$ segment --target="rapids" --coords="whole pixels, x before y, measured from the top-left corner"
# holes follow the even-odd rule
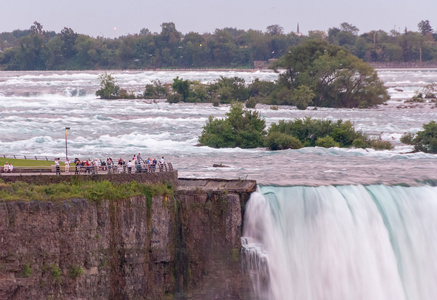
[[[264,149],[215,149],[197,146],[197,140],[209,115],[224,117],[230,106],[214,107],[210,104],[168,104],[163,101],[141,100],[98,100],[94,93],[99,88],[98,71],[20,72],[0,72],[0,155],[65,157],[64,127],[68,127],[68,152],[70,158],[129,158],[138,153],[144,158],[165,156],[167,162],[172,162],[181,177],[244,179],[253,179],[263,186],[252,196],[246,208],[244,228],[243,248],[246,255],[245,267],[249,270],[258,299],[336,300],[363,299],[429,300],[437,298],[437,189],[423,184],[436,182],[437,155],[410,152],[412,147],[401,144],[399,140],[403,133],[420,131],[424,123],[437,119],[437,110],[434,103],[406,104],[405,100],[409,98],[421,87],[437,81],[437,70],[379,70],[378,74],[388,88],[392,99],[385,105],[369,109],[323,109],[299,111],[294,107],[280,107],[276,111],[265,105],[256,106],[268,124],[308,116],[316,118],[351,120],[357,129],[392,142],[395,147],[392,151],[329,148],[305,148],[297,150],[271,151]],[[206,83],[224,76],[239,76],[250,82],[256,78],[263,80],[275,80],[277,76],[274,72],[202,71],[111,71],[120,86],[139,93],[154,79],[168,84],[177,76]],[[212,164],[224,164],[228,168],[214,168]],[[415,186],[389,186],[395,184],[406,184]]]
[[[276,111],[265,105],[256,106],[268,124],[282,120],[306,117],[352,120],[356,128],[373,135],[380,135],[385,140],[390,140],[396,147],[391,151],[380,151],[355,149],[323,148],[309,148],[273,152],[262,149],[216,149],[196,146],[198,137],[209,115],[223,118],[229,107],[225,105],[214,107],[210,104],[168,104],[163,101],[141,100],[98,100],[94,94],[99,87],[98,71],[0,72],[0,155],[15,155],[65,157],[65,127],[71,128],[68,132],[68,153],[71,158],[129,158],[139,153],[144,157],[158,157],[163,156],[179,170],[180,177],[208,177],[256,179],[261,184],[297,185],[399,183],[415,184],[419,180],[435,179],[436,156],[422,153],[409,154],[412,148],[401,144],[398,140],[404,132],[416,132],[421,129],[423,124],[437,119],[437,111],[431,103],[408,105],[404,103],[419,87],[437,81],[437,70],[380,70],[379,75],[388,88],[392,99],[385,105],[370,109],[337,109],[323,108],[301,111],[293,107],[280,107]],[[264,80],[275,80],[278,75],[270,71],[243,72],[229,71],[111,71],[120,86],[140,93],[146,84],[156,79],[168,84],[177,76],[187,79],[210,82],[222,76],[239,76],[250,82],[256,78]],[[213,164],[224,164],[230,168],[213,168]]]

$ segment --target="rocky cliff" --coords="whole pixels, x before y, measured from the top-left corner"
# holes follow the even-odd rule
[[[91,202],[84,199],[73,199],[55,202],[33,201],[0,201],[0,299],[247,299],[247,277],[242,274],[240,259],[240,239],[244,205],[257,184],[253,181],[195,180],[181,180],[174,197],[168,198],[162,196],[150,198],[138,197],[116,201]]]

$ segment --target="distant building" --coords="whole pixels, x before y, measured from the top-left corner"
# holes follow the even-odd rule
[[[254,61],[254,69],[267,69],[269,64],[268,61]]]
[[[254,69],[268,69],[274,62],[278,60],[278,59],[273,58],[266,61],[254,61]]]
[[[297,23],[297,30],[296,35],[298,36],[302,36],[302,34],[300,32],[299,27],[299,23]]]

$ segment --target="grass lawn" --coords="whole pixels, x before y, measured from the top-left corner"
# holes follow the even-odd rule
[[[53,160],[45,161],[47,160],[40,160],[22,159],[0,158],[0,166],[4,166],[5,162],[7,162],[10,164],[12,163],[14,167],[45,167],[45,166],[49,167],[55,164]],[[61,161],[59,165],[64,166],[64,162]],[[70,162],[70,166],[73,166],[72,162],[71,164]]]

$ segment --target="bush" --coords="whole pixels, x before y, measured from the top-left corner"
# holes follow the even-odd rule
[[[52,264],[50,266],[50,272],[51,278],[55,281],[59,283],[61,279],[62,272],[58,265]]]
[[[313,119],[308,117],[303,119],[297,119],[293,121],[286,122],[282,120],[277,123],[272,123],[270,127],[269,132],[277,131],[291,135],[299,139],[304,146],[315,146],[317,138],[323,138],[327,136],[331,136],[335,142],[339,143],[341,147],[349,147],[355,139],[359,138],[365,141],[368,139],[362,132],[355,131],[351,122],[339,120],[335,122],[331,120],[327,120]]]
[[[161,84],[162,83],[158,80],[154,80],[153,82],[152,80],[152,84],[147,84],[144,91],[143,96],[146,99],[162,99],[166,97],[167,95],[167,88]]]
[[[261,81],[257,78],[248,86],[249,92],[249,96],[252,97],[261,97],[263,98],[267,97],[273,92],[276,87],[275,83],[270,81]]]
[[[413,145],[414,134],[408,133],[406,133],[401,136],[400,141],[401,143],[409,145]]]
[[[278,132],[271,132],[266,138],[265,146],[271,150],[295,149],[299,149],[303,147],[300,141],[296,138],[290,135]]]
[[[341,122],[343,121],[338,121],[333,127],[331,135],[336,142],[340,143],[341,148],[342,147],[346,147],[351,146],[353,141],[360,136],[360,133],[355,132],[355,130],[352,123],[349,121]]]
[[[293,104],[296,105],[297,109],[301,110],[305,110],[312,101],[312,99],[316,96],[313,92],[309,87],[305,85],[301,85],[294,91],[293,100]]]
[[[242,101],[249,99],[249,91],[245,84],[245,79],[238,77],[232,77],[230,78],[221,76],[219,80],[214,83],[209,85],[208,89],[208,93],[212,95],[213,98],[218,97],[221,103],[226,103],[224,104],[230,103],[235,100]]]
[[[393,145],[388,141],[383,141],[380,136],[379,138],[371,140],[370,143],[372,148],[376,150],[389,150],[393,149]]]
[[[218,148],[240,147],[243,148],[254,148],[263,146],[264,142],[265,128],[265,122],[261,117],[259,113],[255,111],[251,111],[243,109],[243,104],[239,102],[233,102],[231,105],[230,110],[226,115],[226,119],[216,119],[212,116],[210,116],[199,138],[199,143],[203,145]]]
[[[364,109],[369,107],[369,104],[365,101],[360,101],[358,107],[360,109]]]
[[[169,103],[177,103],[182,101],[183,100],[181,95],[179,94],[170,94],[169,96],[168,94],[167,101]]]
[[[115,99],[119,98],[119,94],[120,88],[116,84],[116,82],[113,76],[105,72],[104,74],[100,74],[99,76],[100,84],[100,89],[96,92],[96,96],[98,96],[102,99]]]
[[[190,94],[190,88],[191,82],[188,80],[179,79],[179,77],[177,77],[173,79],[173,83],[172,85],[173,91],[180,95],[182,99],[182,101],[186,102]]]
[[[417,132],[417,133],[412,142],[413,142],[416,151],[421,151],[429,153],[437,153],[437,123],[434,121],[432,121],[427,124],[423,125],[424,130],[422,131]]]
[[[369,142],[364,140],[360,138],[357,139],[356,139],[352,142],[352,146],[356,148],[362,148],[364,149],[370,147],[370,143]]]
[[[26,277],[26,278],[31,276],[33,272],[33,271],[30,265],[28,264],[24,264],[22,267],[23,276]]]
[[[418,93],[418,94],[412,97],[409,101],[410,102],[417,102],[421,103],[424,102],[423,94],[422,93]]]
[[[68,273],[71,278],[75,280],[81,276],[84,272],[83,267],[73,266],[69,269]]]
[[[195,81],[191,82],[190,94],[186,102],[192,102],[196,103],[203,102],[207,102],[207,100],[210,100],[210,96],[208,95],[207,88],[206,86],[202,84],[198,81]]]
[[[245,107],[248,108],[255,108],[257,103],[256,99],[252,97],[253,98],[251,98],[245,102]]]
[[[321,137],[317,138],[316,142],[315,143],[316,146],[327,148],[336,147],[340,147],[340,144],[334,140],[331,136],[326,136],[322,138]]]

